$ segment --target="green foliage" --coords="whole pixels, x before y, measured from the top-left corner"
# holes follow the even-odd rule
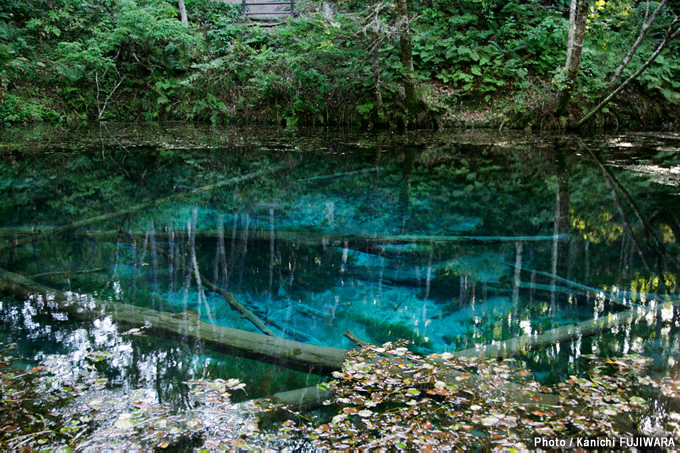
[[[500,6],[493,3],[487,3],[480,11],[471,0],[464,2],[438,4],[421,12],[422,16],[415,26],[414,53],[417,57],[416,63],[421,77],[429,78],[434,77],[467,93],[484,94],[519,88],[519,84],[530,74],[549,77],[563,59],[563,39],[567,24],[557,11],[552,9],[537,9],[537,2],[507,2]]]
[[[338,9],[331,22],[318,13],[319,2],[306,3],[298,20],[286,20],[276,27],[258,27],[241,17],[240,5],[208,0],[186,0],[190,26],[180,23],[174,0],[40,0],[33,2],[5,2],[0,7],[0,98],[12,90],[26,108],[22,113],[3,108],[2,122],[97,119],[150,120],[174,119],[218,122],[254,120],[293,124],[372,123],[378,116],[377,86],[388,121],[399,117],[403,108],[398,35],[394,5],[385,3],[377,14],[375,2],[347,0],[335,3]],[[438,115],[493,104],[504,113],[486,116],[523,125],[556,125],[554,121],[542,120],[556,88],[564,61],[567,26],[565,2],[464,0],[459,2],[417,2],[409,6],[414,17],[411,26],[414,62],[421,98]],[[584,83],[577,89],[584,98],[598,99],[611,73],[636,37],[647,7],[627,0],[612,2],[597,2],[592,9],[582,67]],[[679,98],[678,45],[673,43],[662,58],[641,77],[636,88],[675,104]],[[658,20],[630,66],[629,72],[640,66],[651,53],[673,15],[670,9]],[[36,105],[46,105],[57,114],[38,113]]]
[[[239,22],[241,18],[241,6],[238,4],[233,4],[208,0],[187,0],[186,3],[188,17],[189,21],[208,33]]]
[[[32,97],[24,98],[12,93],[8,93],[3,96],[0,105],[0,124],[12,123],[49,122],[54,122],[59,121],[60,117],[59,113],[40,102],[40,100]]]

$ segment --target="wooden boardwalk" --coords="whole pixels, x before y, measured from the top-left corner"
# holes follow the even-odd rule
[[[240,2],[242,6],[242,14],[246,16],[259,16],[263,18],[286,16],[295,17],[295,0],[279,1],[253,1],[241,0]]]

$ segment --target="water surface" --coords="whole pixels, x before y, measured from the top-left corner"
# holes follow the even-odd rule
[[[563,326],[658,303],[661,313],[608,332],[532,352],[523,357],[547,383],[578,371],[581,354],[612,356],[635,352],[655,359],[653,373],[662,376],[676,373],[679,348],[677,319],[680,156],[680,136],[660,133],[591,137],[464,131],[418,132],[404,134],[315,130],[122,124],[68,130],[44,128],[3,130],[0,170],[0,267],[78,297],[128,304],[180,315],[191,313],[212,324],[255,332],[260,331],[206,285],[206,281],[230,292],[277,336],[310,344],[350,349],[354,344],[342,334],[348,331],[373,344],[407,338],[420,353],[454,351],[522,336],[533,336]],[[214,352],[200,343],[160,338],[119,327],[111,317],[77,317],[29,297],[18,300],[6,290],[0,301],[0,341],[17,343],[29,365],[55,353],[70,354],[76,364],[94,349],[114,352],[108,371],[112,383],[153,389],[160,399],[182,401],[181,382],[195,377],[239,377],[248,384],[250,398],[315,383],[320,377]]]

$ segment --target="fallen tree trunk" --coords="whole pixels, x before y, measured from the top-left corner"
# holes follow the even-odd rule
[[[210,324],[200,320],[195,312],[171,314],[115,302],[109,302],[86,296],[66,293],[47,287],[18,274],[0,269],[0,290],[11,294],[18,300],[33,299],[35,303],[49,308],[62,310],[80,319],[96,319],[107,315],[121,325],[144,328],[149,333],[178,339],[185,342],[198,342],[212,349],[234,355],[251,358],[265,362],[322,375],[341,369],[347,350],[317,346]],[[658,302],[646,307],[641,307],[568,326],[564,326],[533,336],[526,336],[488,345],[482,345],[452,353],[459,357],[501,358],[514,356],[538,349],[584,337],[591,336],[656,315],[662,306]],[[548,395],[541,396],[541,401],[537,402],[515,391],[520,389],[516,384],[506,383],[498,392],[515,392],[513,399],[533,404],[551,405],[556,404],[556,399]],[[454,369],[440,376],[461,385],[456,378],[459,374]],[[473,385],[475,380],[467,380],[462,384]]]
[[[109,315],[119,325],[143,328],[151,334],[178,339],[185,342],[197,342],[211,349],[233,355],[255,359],[301,371],[324,375],[341,368],[346,351],[338,348],[316,346],[284,339],[211,324],[201,321],[194,311],[176,314],[160,312],[152,309],[114,302],[104,301],[88,296],[62,292],[45,286],[18,274],[0,269],[0,291],[12,294],[18,300],[34,299],[34,303],[43,304],[46,308],[62,310],[79,319],[92,320]]]
[[[561,240],[569,238],[569,234],[528,236],[476,236],[462,235],[458,236],[404,235],[357,234],[349,233],[309,231],[288,231],[279,229],[274,232],[276,239],[310,245],[345,247],[344,241],[350,241],[346,246],[354,250],[353,244],[368,244],[372,245],[393,244],[423,244],[457,242],[548,242],[556,239]],[[78,226],[70,228],[45,228],[37,227],[33,229],[25,228],[12,228],[0,229],[0,236],[16,236],[22,239],[26,236],[38,234],[56,234],[70,231],[79,227]],[[114,240],[119,233],[117,229],[106,231],[87,231],[82,234],[98,239],[107,240]],[[249,240],[269,240],[272,233],[269,229],[260,229],[254,228],[249,230]],[[195,230],[196,237],[218,237],[220,233],[216,230]],[[243,234],[243,229],[224,228],[222,234]],[[166,231],[155,231],[154,233],[158,239],[167,238],[170,234]],[[132,236],[144,236],[145,231],[131,231]],[[181,233],[182,229],[173,229],[174,234]],[[0,249],[0,253],[7,249]]]
[[[341,370],[347,351],[339,348],[317,346],[210,324],[200,320],[194,311],[175,314],[165,313],[147,308],[114,302],[103,301],[89,296],[62,292],[48,287],[15,273],[0,268],[0,292],[8,293],[18,300],[32,300],[36,306],[51,310],[61,310],[81,320],[95,320],[109,315],[119,326],[144,328],[145,332],[159,336],[172,338],[189,343],[199,343],[213,350],[283,366],[291,369],[325,375]],[[510,392],[513,400],[540,405],[555,405],[557,400],[551,395],[541,396],[541,401],[537,402],[525,395],[518,392],[519,386],[512,383],[506,383],[496,392]],[[318,400],[325,394],[312,392],[307,389],[298,389],[276,397],[281,401],[295,402],[306,405]],[[459,380],[460,372],[451,369],[439,377],[460,386],[474,386],[475,379]],[[404,372],[403,363],[399,361],[399,365],[394,367],[395,372]]]
[[[173,314],[160,312],[151,309],[113,302],[102,301],[88,296],[66,293],[47,287],[15,273],[0,269],[0,291],[11,293],[15,299],[22,300],[31,299],[39,306],[62,310],[80,319],[92,320],[109,315],[118,325],[142,328],[150,334],[177,339],[187,343],[199,343],[211,349],[233,355],[250,358],[300,371],[323,375],[327,375],[334,371],[341,370],[347,351],[342,349],[317,346],[210,324],[201,321],[195,311]],[[504,398],[527,405],[555,408],[559,403],[559,396],[549,394],[525,394],[522,386],[511,382],[501,380],[493,392],[494,398]],[[275,394],[270,399],[277,403],[287,405],[296,410],[308,410],[319,405],[329,397],[331,393],[310,387]],[[460,387],[473,389],[477,386],[478,378],[474,376],[461,380],[461,371],[449,369],[440,374],[438,378]],[[394,373],[409,372],[403,361],[398,361],[393,368]]]
[[[613,314],[608,314],[601,318],[581,322],[556,328],[537,335],[518,337],[508,340],[490,344],[477,346],[460,351],[452,352],[456,357],[490,357],[505,358],[523,354],[531,351],[574,340],[580,338],[592,336],[626,325],[631,325],[650,316],[655,317],[660,309],[662,304],[654,302],[646,307],[639,307]]]
[[[252,358],[298,370],[311,371],[317,374],[325,374],[341,369],[346,350],[332,347],[317,346],[210,324],[202,321],[192,312],[172,314],[126,304],[99,300],[88,296],[69,294],[47,287],[18,274],[0,268],[0,291],[12,294],[18,301],[42,295],[42,302],[53,308],[60,309],[81,319],[94,319],[104,316],[111,316],[113,320],[127,326],[140,327],[148,326],[147,331],[163,336],[174,337],[186,341],[197,341],[213,349],[234,355]],[[646,307],[639,307],[603,317],[553,329],[538,335],[518,337],[504,341],[453,352],[457,357],[504,358],[584,337],[591,336],[656,315],[661,308],[661,303],[653,303]]]

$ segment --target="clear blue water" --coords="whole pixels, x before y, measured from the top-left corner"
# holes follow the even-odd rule
[[[160,126],[118,125],[70,130],[32,128],[3,131],[0,171],[0,266],[52,288],[172,313],[195,310],[205,322],[255,332],[255,326],[232,309],[221,296],[198,284],[210,281],[227,290],[265,322],[277,336],[312,344],[351,349],[346,330],[374,344],[405,337],[422,353],[453,351],[540,332],[658,301],[670,304],[661,316],[620,329],[537,351],[524,357],[546,382],[558,380],[577,369],[581,354],[615,355],[634,351],[655,358],[654,374],[675,374],[678,351],[677,297],[680,170],[680,136],[663,133],[592,137],[458,131],[399,134],[316,130],[213,128],[170,124]],[[112,381],[129,387],[146,386],[157,390],[161,398],[177,399],[178,382],[198,376],[239,377],[248,383],[251,397],[315,383],[318,377],[218,353],[202,346],[143,335],[127,335],[109,318],[85,321],[4,292],[0,299],[0,342],[16,342],[29,365],[53,353],[68,353],[77,361],[91,349],[105,349],[116,353],[110,371]],[[227,183],[230,178],[265,171],[240,183]],[[62,227],[81,221],[76,229]]]

